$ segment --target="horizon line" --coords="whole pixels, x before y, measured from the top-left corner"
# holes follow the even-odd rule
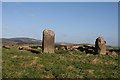
[[[67,42],[63,42],[57,41],[54,43],[61,43],[74,44],[88,44],[95,45],[95,43],[91,44],[93,43],[77,43]],[[27,37],[11,37],[14,38],[28,38],[32,39],[41,40],[42,42],[42,39],[39,39]],[[106,43],[106,46],[116,46],[114,45],[107,45]],[[115,45],[118,47],[120,47],[119,45]],[[12,38],[8,38],[6,39],[10,39]],[[3,38],[3,37],[2,36],[2,38]],[[5,38],[5,37],[4,36],[4,38]]]

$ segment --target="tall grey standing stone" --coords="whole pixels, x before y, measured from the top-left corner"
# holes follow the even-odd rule
[[[49,30],[44,30],[43,33],[43,40],[42,45],[43,49],[42,49],[44,53],[54,53],[54,49],[55,41],[55,35],[53,31]]]
[[[99,37],[96,39],[95,46],[95,51],[97,54],[101,54],[105,55],[106,53],[106,41],[103,41],[105,40],[101,37]]]

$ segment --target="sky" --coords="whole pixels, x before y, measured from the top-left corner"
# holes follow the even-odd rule
[[[64,42],[80,44],[83,43],[87,43],[94,44],[97,37],[103,37],[106,42],[107,45],[116,46],[118,45],[118,3],[116,2],[3,2],[2,5],[2,37],[5,38],[24,37],[32,38],[40,40],[42,40],[43,30],[47,29],[51,30],[55,32],[55,41],[58,42]]]

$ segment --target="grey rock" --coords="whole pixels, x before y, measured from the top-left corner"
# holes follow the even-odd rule
[[[43,40],[42,45],[43,49],[42,47],[44,53],[54,53],[55,41],[55,35],[53,31],[49,30],[44,30],[43,33]]]
[[[105,40],[101,37],[99,37],[96,39],[95,46],[95,51],[96,53],[105,55],[106,53],[106,41],[103,41]]]

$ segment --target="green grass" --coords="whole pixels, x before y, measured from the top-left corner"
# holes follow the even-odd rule
[[[3,78],[118,78],[118,56],[101,55],[88,55],[79,51],[78,52],[72,51],[57,50],[54,52],[56,52],[55,54],[43,53],[38,54],[34,53],[21,51],[17,50],[11,50],[3,49],[2,58],[3,61],[2,66],[2,74]]]

